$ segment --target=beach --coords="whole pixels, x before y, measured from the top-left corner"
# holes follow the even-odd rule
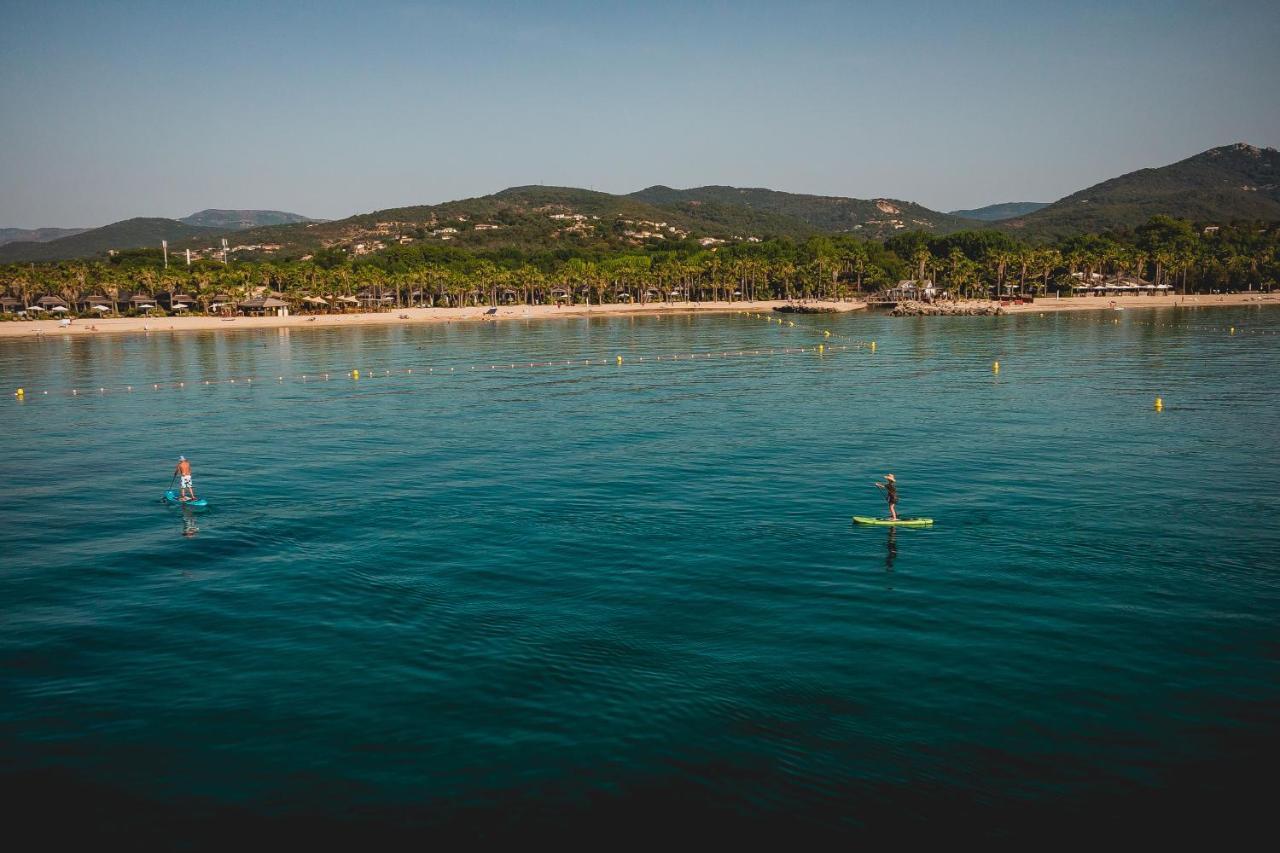
[[[59,319],[0,322],[0,338],[26,337],[56,334],[88,336],[111,333],[362,326],[449,322],[529,320],[562,317],[674,314],[702,314],[769,311],[797,303],[785,300],[760,300],[756,301],[683,303],[630,303],[562,306],[540,305],[477,306],[457,308],[406,308],[375,312],[274,316],[210,316],[126,317],[74,319],[69,326],[62,326]],[[1124,309],[1179,307],[1221,307],[1280,303],[1280,293],[1237,293],[1188,295],[1044,298],[1025,304],[1003,304],[1003,311],[1011,314],[1068,311],[1110,310],[1113,304]],[[843,313],[867,309],[867,303],[859,301],[808,301],[803,305]],[[994,302],[972,302],[972,306],[996,306]]]
[[[1126,309],[1181,307],[1224,307],[1263,304],[1280,304],[1280,293],[1245,292],[1224,294],[1188,294],[1114,296],[1094,296],[1061,298],[1045,297],[1028,304],[1005,304],[1002,309],[1007,313],[1041,313],[1055,311],[1110,310],[1113,306]]]
[[[346,327],[370,325],[481,321],[531,320],[559,317],[638,315],[681,313],[705,314],[748,311],[771,311],[779,307],[798,304],[842,313],[866,309],[866,303],[858,301],[817,301],[759,300],[731,302],[723,301],[691,303],[624,303],[568,306],[538,305],[475,306],[456,308],[406,308],[375,312],[272,316],[246,316],[226,317],[199,315],[190,316],[90,318],[76,319],[68,326],[62,326],[59,319],[16,321],[0,323],[0,338],[25,337],[54,334],[89,335],[112,333],[325,327]]]

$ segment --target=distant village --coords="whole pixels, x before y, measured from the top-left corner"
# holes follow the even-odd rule
[[[474,221],[466,213],[444,219],[434,216],[426,221],[391,220],[375,222],[372,226],[353,224],[338,237],[321,241],[324,248],[340,248],[355,256],[369,255],[395,245],[405,245],[417,242],[445,242],[458,240],[468,232],[498,231],[510,227],[498,222]],[[683,241],[692,237],[688,230],[665,221],[630,219],[619,214],[613,220],[611,234],[634,246],[668,240]],[[600,233],[601,217],[556,207],[545,207],[537,210],[552,226],[551,238],[589,237]],[[234,244],[190,249],[190,260],[227,260],[239,254],[270,255],[281,251],[285,247],[279,243]],[[710,248],[730,243],[760,243],[763,237],[755,235],[731,235],[724,237],[704,236],[696,238],[699,245]],[[309,260],[312,255],[305,255],[300,260]]]

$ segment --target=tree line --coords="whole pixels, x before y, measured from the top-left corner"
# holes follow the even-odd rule
[[[801,241],[781,238],[706,247],[693,240],[652,243],[619,251],[580,248],[475,250],[437,244],[395,245],[377,253],[355,256],[336,246],[297,259],[273,258],[164,264],[159,249],[127,250],[101,260],[0,266],[0,289],[23,307],[48,294],[73,304],[92,293],[118,302],[132,295],[185,294],[205,307],[215,300],[239,301],[269,291],[294,299],[356,297],[365,305],[403,306],[413,304],[452,306],[511,303],[692,301],[752,299],[840,299],[881,291],[902,280],[927,279],[957,298],[986,297],[994,293],[1039,294],[1067,290],[1081,278],[1131,276],[1186,292],[1277,288],[1280,283],[1280,224],[1248,222],[1204,227],[1161,215],[1134,229],[1071,237],[1040,246],[1001,231],[981,230],[939,236],[909,230],[879,242],[848,235],[820,236]]]

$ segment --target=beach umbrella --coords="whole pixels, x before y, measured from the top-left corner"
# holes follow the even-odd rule
[[[32,305],[28,306],[27,310],[32,311],[43,311],[45,310],[42,306],[38,305]]]
[[[54,312],[60,312],[58,313],[69,311],[66,307],[59,305],[54,305],[50,310]]]
[[[103,312],[109,312],[112,310],[108,305],[97,304],[92,306],[92,310]]]
[[[156,306],[153,304],[147,303],[143,303],[136,306],[140,309],[152,309]]]

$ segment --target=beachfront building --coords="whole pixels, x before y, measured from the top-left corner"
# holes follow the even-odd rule
[[[161,305],[171,311],[185,311],[197,304],[195,298],[186,294],[175,294],[166,292],[159,295]]]
[[[1128,275],[1119,275],[1099,280],[1079,278],[1072,284],[1072,291],[1078,294],[1101,296],[1130,295],[1153,295],[1167,293],[1173,288],[1167,284],[1156,284],[1136,276]]]
[[[107,313],[115,310],[115,305],[114,301],[103,295],[90,295],[81,297],[77,302],[76,307],[78,311],[85,312]]]
[[[894,287],[881,291],[873,300],[884,303],[896,303],[908,301],[933,302],[939,293],[931,280],[923,279],[921,280],[900,280]]]
[[[382,295],[373,291],[365,290],[356,294],[356,300],[358,304],[368,309],[375,309],[392,305],[395,301],[395,297],[388,295]]]
[[[263,316],[267,315],[288,316],[288,303],[281,299],[270,296],[261,296],[238,303],[237,307],[242,314]]]
[[[138,293],[130,297],[125,303],[131,310],[144,311],[150,310],[156,308],[156,298],[148,294]]]
[[[57,313],[69,312],[70,308],[66,301],[60,297],[51,295],[46,295],[35,301],[35,305],[44,310]]]
[[[15,313],[23,308],[23,303],[16,298],[9,296],[0,297],[0,313]]]
[[[208,305],[208,310],[215,313],[230,314],[235,304],[235,299],[229,293],[223,292],[214,296],[210,301]]]

